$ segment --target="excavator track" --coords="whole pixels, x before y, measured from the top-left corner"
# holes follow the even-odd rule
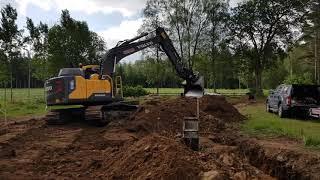
[[[96,126],[103,126],[107,125],[110,121],[109,121],[108,117],[104,116],[104,113],[102,111],[103,106],[89,106],[85,111],[85,120],[90,124],[92,124]]]
[[[47,124],[52,125],[60,125],[65,124],[72,121],[83,120],[84,120],[90,124],[97,126],[104,126],[110,123],[112,120],[122,118],[128,117],[130,114],[138,108],[138,106],[134,105],[125,104],[125,103],[118,102],[116,103],[112,103],[107,105],[95,106],[91,106],[78,108],[60,109],[56,110],[52,110],[48,112],[45,118]]]
[[[79,120],[83,120],[85,116],[85,108],[83,107],[79,107],[81,108],[75,108],[61,109],[57,109],[49,111],[45,117],[46,118],[44,118],[48,125],[60,125],[65,124],[72,121]]]

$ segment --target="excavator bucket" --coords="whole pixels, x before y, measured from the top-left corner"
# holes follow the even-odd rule
[[[204,80],[202,76],[201,75],[197,81],[193,83],[187,82],[185,86],[184,87],[184,95],[187,97],[195,97],[199,98],[203,96],[204,94]]]

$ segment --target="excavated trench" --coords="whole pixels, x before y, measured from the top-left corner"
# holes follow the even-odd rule
[[[102,128],[93,127],[81,122],[74,122],[66,125],[54,126],[45,125],[43,119],[13,123],[8,126],[0,126],[0,132],[5,132],[0,137],[0,179],[31,178],[35,179],[52,178],[84,178],[121,179],[317,179],[320,175],[319,153],[306,151],[293,148],[290,140],[272,141],[254,139],[241,134],[238,130],[238,125],[246,119],[221,96],[206,96],[201,99],[200,106],[200,151],[193,151],[182,143],[181,138],[183,116],[195,116],[196,103],[195,99],[179,98],[166,99],[153,97],[149,97],[139,109],[129,117],[116,120]]]

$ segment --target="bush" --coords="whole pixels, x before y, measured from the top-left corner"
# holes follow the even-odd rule
[[[148,95],[148,92],[141,86],[134,86],[136,87],[128,86],[124,86],[123,89],[123,96],[126,97],[138,97]]]
[[[304,73],[302,76],[296,75],[288,76],[284,81],[285,84],[313,84],[312,79],[312,74],[308,73]]]

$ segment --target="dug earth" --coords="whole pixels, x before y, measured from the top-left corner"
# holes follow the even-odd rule
[[[183,117],[196,115],[196,100],[188,98],[163,98],[150,96],[146,98],[140,108],[129,117],[116,119],[107,126],[100,128],[94,127],[77,120],[65,125],[47,125],[43,118],[18,121],[13,121],[8,125],[0,124],[0,179],[86,179],[90,178],[105,179],[221,179],[314,179],[320,178],[320,158],[319,153],[291,147],[296,142],[287,140],[264,140],[253,138],[243,134],[239,130],[239,125],[247,119],[238,112],[223,96],[204,96],[200,101],[200,147],[199,151],[193,151],[185,145],[181,139]]]

